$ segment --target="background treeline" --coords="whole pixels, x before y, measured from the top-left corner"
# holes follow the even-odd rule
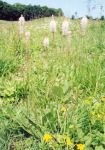
[[[41,7],[40,5],[33,5],[35,6],[29,5],[25,5],[18,3],[12,5],[7,3],[0,0],[0,19],[3,20],[14,20],[14,21],[18,19],[19,18],[21,14],[23,14],[26,20],[30,20],[32,19],[44,17],[48,17],[52,15],[52,14],[56,16],[61,16],[63,15],[63,11],[59,8],[60,9],[49,8],[46,6]]]

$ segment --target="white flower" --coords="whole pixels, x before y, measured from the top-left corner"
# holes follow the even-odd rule
[[[47,37],[45,37],[43,42],[43,46],[46,48],[50,47],[49,46],[49,38]]]
[[[69,22],[65,19],[62,24],[62,34],[65,36],[67,36],[69,31]]]
[[[19,33],[22,34],[24,33],[24,30],[25,20],[22,14],[21,17],[20,17],[18,22],[19,28]]]
[[[22,14],[21,17],[19,19],[20,24],[23,25],[25,24],[25,19]]]
[[[81,27],[83,32],[85,32],[87,27],[88,21],[87,17],[86,16],[82,18],[81,21]]]
[[[50,23],[50,31],[54,33],[56,32],[56,22],[53,15],[52,14],[52,19]]]
[[[30,32],[25,32],[25,37],[27,41],[30,39]]]

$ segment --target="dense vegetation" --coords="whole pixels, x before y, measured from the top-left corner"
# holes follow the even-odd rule
[[[61,25],[64,18],[60,18],[56,18],[57,24],[57,31],[55,35],[55,39],[52,39],[52,35],[49,30],[49,23],[52,18],[45,18],[37,19],[33,21],[29,21],[25,23],[25,30],[31,32],[30,44],[26,46],[25,36],[19,35],[17,22],[12,22],[0,21],[0,64],[0,150],[73,150],[105,150],[105,22],[101,21],[89,21],[88,27],[85,35],[82,35],[80,27],[80,21],[71,21],[70,29],[72,32],[72,36],[67,38],[63,37],[61,33]],[[50,44],[48,49],[43,48],[43,40],[46,34],[50,39]],[[28,64],[26,58],[27,47],[29,50]]]
[[[56,16],[62,16],[63,14],[62,10],[60,9],[48,8],[47,6],[41,7],[42,6],[23,5],[18,3],[13,5],[7,3],[0,0],[0,19],[3,20],[16,20],[21,16],[19,15],[23,14],[26,20],[34,19],[35,18],[48,17],[52,15],[52,14]]]

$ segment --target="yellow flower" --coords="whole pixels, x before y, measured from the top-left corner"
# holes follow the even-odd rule
[[[84,150],[85,146],[84,144],[77,144],[77,150]]]
[[[73,144],[70,138],[71,137],[65,136],[64,137],[65,141],[67,146],[73,146]]]
[[[67,111],[66,107],[63,106],[61,109],[61,112],[66,112]]]
[[[46,134],[43,136],[43,140],[46,142],[48,142],[52,140],[53,138],[51,134]]]

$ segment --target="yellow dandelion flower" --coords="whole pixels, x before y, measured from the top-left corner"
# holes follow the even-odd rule
[[[66,136],[64,136],[64,140],[65,140],[67,146],[73,146],[72,139],[71,141],[70,137]]]
[[[77,144],[77,150],[84,150],[85,146],[84,144]]]
[[[66,107],[63,106],[61,109],[61,112],[66,112],[67,111]]]
[[[66,139],[66,143],[68,146],[72,146],[73,144],[70,138],[68,136]]]
[[[43,140],[46,142],[48,142],[52,140],[53,138],[51,134],[46,134],[43,136]]]

